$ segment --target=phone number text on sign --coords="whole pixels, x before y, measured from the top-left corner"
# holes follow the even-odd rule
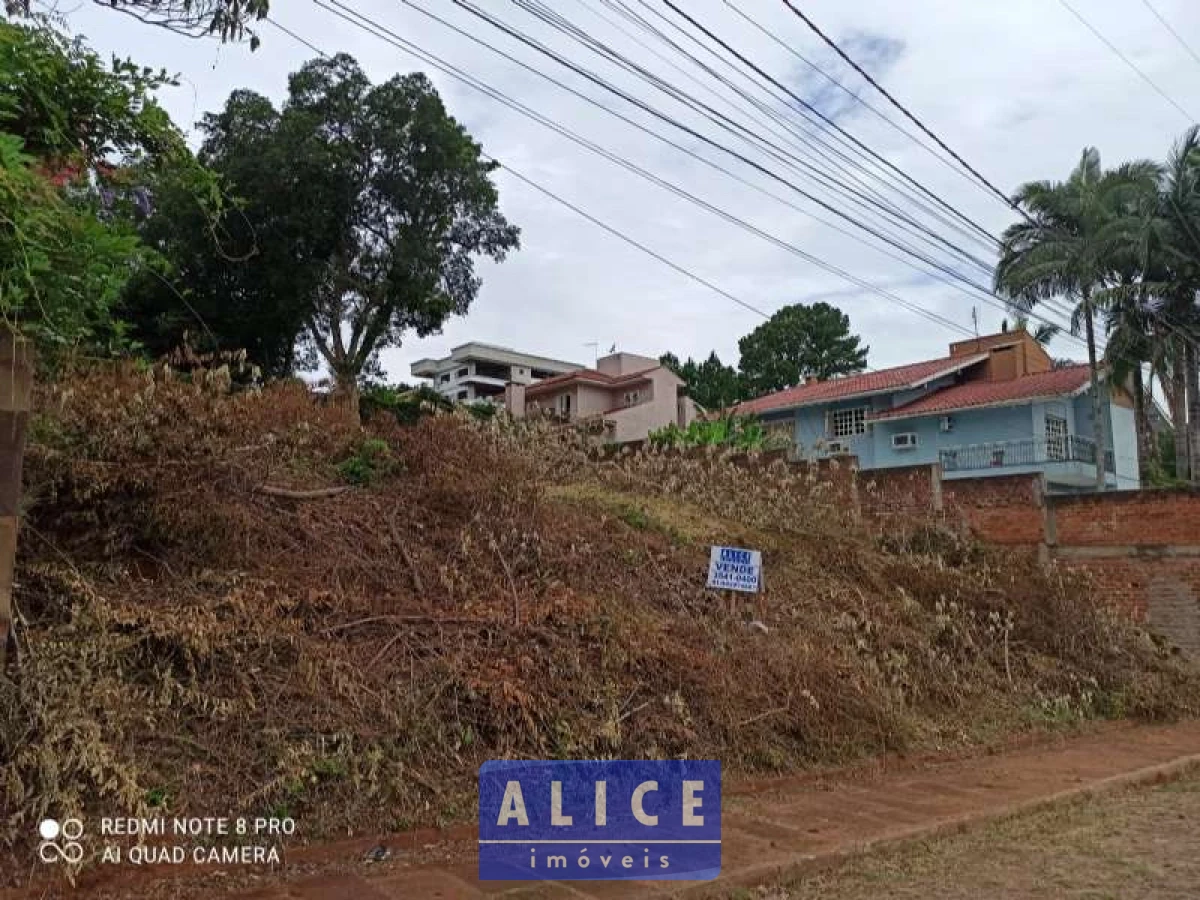
[[[488,761],[479,772],[479,876],[481,880],[713,879],[719,874],[721,854],[720,817],[721,797],[720,762],[715,760],[617,761]]]

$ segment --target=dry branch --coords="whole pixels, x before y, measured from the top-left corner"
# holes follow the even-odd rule
[[[319,499],[337,496],[351,490],[351,486],[343,486],[303,490],[291,489],[267,484],[263,484],[254,488],[254,492],[270,496],[296,500],[306,500]]]

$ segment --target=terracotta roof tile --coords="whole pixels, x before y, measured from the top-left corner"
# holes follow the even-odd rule
[[[735,411],[741,414],[758,413],[809,405],[916,386],[940,376],[960,370],[987,358],[987,353],[966,356],[939,358],[857,375],[835,378],[794,387],[740,404]]]
[[[581,369],[544,379],[530,385],[526,389],[526,396],[532,393],[540,393],[545,387],[553,387],[571,383],[575,381],[589,381],[607,386],[618,386],[638,381],[646,380],[647,375],[662,366],[656,366],[617,376],[612,376],[594,369]]]
[[[867,421],[875,421],[935,414],[1042,397],[1062,396],[1073,393],[1086,385],[1089,379],[1089,367],[1083,363],[1046,372],[1022,376],[1008,381],[987,381],[969,382],[940,390],[899,407],[869,415]]]

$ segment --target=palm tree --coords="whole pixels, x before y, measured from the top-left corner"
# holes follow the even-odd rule
[[[1176,475],[1183,478],[1186,471],[1194,481],[1200,479],[1200,359],[1197,354],[1197,341],[1200,337],[1200,312],[1196,306],[1200,294],[1200,127],[1192,126],[1172,148],[1162,192],[1163,217],[1167,223],[1166,234],[1167,265],[1171,274],[1170,289],[1162,293],[1168,307],[1163,311],[1172,332],[1173,366],[1173,416],[1176,432]]]
[[[1175,428],[1175,476],[1200,480],[1200,375],[1196,350],[1200,320],[1196,300],[1200,290],[1200,128],[1193,127],[1174,145],[1166,166],[1160,172],[1159,185],[1151,203],[1144,196],[1129,206],[1124,223],[1131,226],[1114,248],[1115,265],[1122,271],[1118,284],[1096,294],[1097,303],[1106,310],[1110,332],[1109,351],[1150,362],[1152,376],[1157,376],[1165,394]],[[1140,365],[1133,374],[1140,379]]]
[[[1073,305],[1070,329],[1076,335],[1082,326],[1086,339],[1091,377],[1093,432],[1096,454],[1096,490],[1105,490],[1105,464],[1107,441],[1106,417],[1099,376],[1095,336],[1096,293],[1111,285],[1117,276],[1115,250],[1128,244],[1130,229],[1128,210],[1132,199],[1156,190],[1161,169],[1151,161],[1127,164],[1114,171],[1104,172],[1097,149],[1085,148],[1077,165],[1065,182],[1032,182],[1021,186],[1013,198],[1027,216],[1004,231],[994,287],[1017,309],[1028,311],[1039,303],[1063,296]]]

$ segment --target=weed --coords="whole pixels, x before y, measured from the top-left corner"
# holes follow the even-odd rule
[[[0,680],[0,836],[11,844],[30,840],[29,820],[56,814],[141,815],[154,797],[195,814],[227,815],[229,798],[342,835],[470,816],[478,765],[491,758],[721,758],[731,775],[796,769],[986,731],[989,735],[1121,714],[1155,720],[1196,713],[1200,688],[1197,671],[1095,600],[1071,575],[1017,555],[935,535],[888,547],[857,521],[839,479],[781,463],[738,466],[718,447],[691,454],[648,452],[597,460],[585,436],[538,422],[429,414],[410,426],[377,414],[363,424],[292,383],[241,392],[152,372],[103,372],[42,389],[42,416],[26,463],[31,541],[23,542],[14,594],[22,625],[22,678]],[[767,634],[750,631],[705,589],[707,544],[735,543],[765,550]],[[263,495],[262,484],[329,489],[340,464],[361,489],[299,500]]]
[[[362,441],[355,454],[339,463],[336,468],[343,479],[352,484],[359,485],[368,485],[396,471],[398,464],[389,444],[384,440],[376,438],[367,438]]]

